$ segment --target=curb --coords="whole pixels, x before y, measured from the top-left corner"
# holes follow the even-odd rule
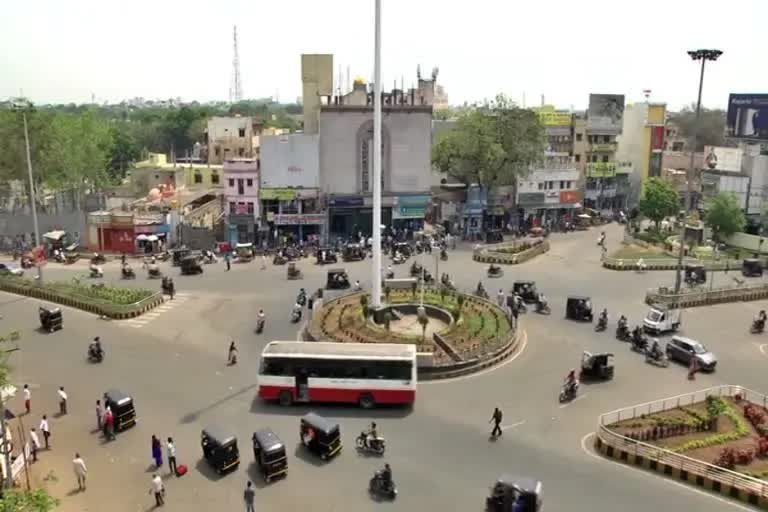
[[[672,304],[678,307],[686,308],[712,305],[716,304],[762,300],[768,298],[768,287],[764,286],[752,288],[737,288],[722,290],[705,291],[694,294],[689,298],[682,297],[678,299],[675,295],[652,292],[646,292],[645,303],[651,305],[657,303]],[[722,292],[734,292],[726,295]]]
[[[473,260],[482,263],[497,264],[514,265],[523,263],[539,255],[547,252],[550,248],[548,240],[544,240],[527,249],[515,254],[504,253],[493,249],[498,249],[504,247],[515,247],[508,243],[496,245],[494,248],[481,248],[473,253]]]
[[[599,454],[607,458],[615,460],[628,465],[658,473],[689,484],[757,507],[764,510],[768,510],[768,496],[762,496],[734,486],[724,485],[719,481],[705,474],[700,474],[689,472],[657,460],[647,458],[614,446],[602,440],[599,433],[595,433],[595,440],[594,447]]]

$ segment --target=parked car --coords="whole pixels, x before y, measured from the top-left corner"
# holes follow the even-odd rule
[[[0,275],[7,275],[22,276],[24,273],[23,269],[19,268],[17,265],[10,263],[0,263]]]
[[[689,366],[692,358],[698,359],[698,366],[702,371],[713,372],[717,364],[717,359],[714,353],[710,352],[702,343],[692,339],[679,336],[673,336],[666,346],[666,351],[667,357],[671,360],[676,360]]]

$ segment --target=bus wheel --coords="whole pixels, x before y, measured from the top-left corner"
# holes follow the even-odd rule
[[[373,397],[369,394],[362,394],[359,398],[358,402],[361,408],[366,409],[370,409],[374,407],[375,403]]]
[[[293,402],[293,398],[291,392],[286,390],[284,390],[279,393],[279,404],[282,406],[290,406]]]

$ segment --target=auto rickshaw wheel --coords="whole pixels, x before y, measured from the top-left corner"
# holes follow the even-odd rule
[[[361,408],[366,409],[372,409],[375,405],[375,400],[371,395],[366,393],[367,394],[362,394],[359,398],[358,402]]]
[[[291,392],[286,390],[284,390],[279,393],[279,404],[282,406],[290,406],[293,402],[293,398]]]

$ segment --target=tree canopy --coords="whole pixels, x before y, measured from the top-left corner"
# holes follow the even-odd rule
[[[655,223],[658,230],[660,222],[669,216],[676,215],[680,208],[680,199],[678,193],[673,184],[658,177],[653,177],[648,179],[643,190],[643,195],[640,200],[638,207],[641,214]]]
[[[735,194],[728,192],[720,192],[707,203],[705,222],[712,228],[714,237],[719,240],[735,233],[743,231],[746,224],[746,218]]]
[[[494,100],[465,110],[460,113],[454,128],[439,135],[437,141],[432,150],[432,161],[434,168],[467,185],[476,184],[488,188],[499,185],[513,184],[516,177],[527,174],[533,164],[541,159],[546,145],[545,132],[533,110],[519,108],[504,95],[498,95]]]
[[[59,500],[52,497],[43,489],[37,489],[30,491],[26,491],[18,489],[10,489],[3,492],[3,496],[0,500],[0,512],[50,512],[59,504]]]
[[[726,145],[725,136],[726,112],[719,109],[709,109],[702,107],[698,124],[698,129],[696,151],[703,151],[704,145],[721,146]],[[683,108],[680,112],[671,115],[671,119],[679,128],[682,135],[691,141],[697,124],[696,121],[695,104]]]

